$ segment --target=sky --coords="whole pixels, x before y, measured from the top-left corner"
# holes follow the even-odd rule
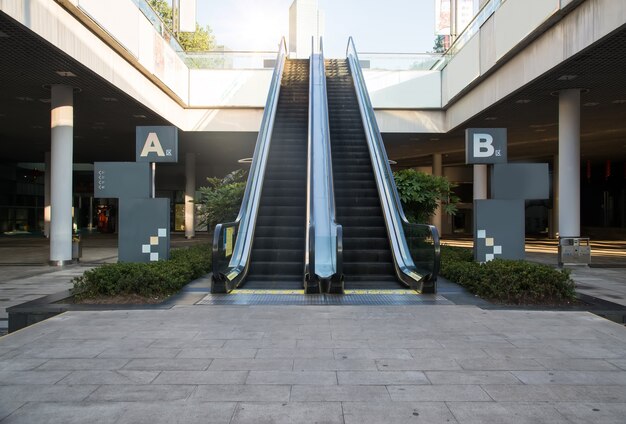
[[[353,36],[358,52],[414,53],[432,51],[434,43],[434,0],[319,0],[319,7],[324,11],[326,20],[324,41],[325,57],[336,58],[344,57],[348,37]],[[288,10],[293,0],[197,0],[197,20],[202,25],[208,24],[212,29],[218,45],[224,45],[231,50],[254,51],[270,50],[274,52],[282,36],[288,36]]]

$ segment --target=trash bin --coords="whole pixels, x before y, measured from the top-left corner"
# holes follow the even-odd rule
[[[72,259],[78,261],[79,261],[82,256],[82,250],[81,239],[80,234],[74,234],[72,238]]]
[[[589,265],[591,257],[590,242],[590,238],[574,237],[559,237],[558,254],[558,266],[561,267],[564,265]]]

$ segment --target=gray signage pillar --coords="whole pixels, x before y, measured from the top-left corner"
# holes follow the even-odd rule
[[[65,85],[52,85],[51,90],[51,190],[50,243],[50,264],[60,266],[72,261],[72,192],[73,150],[73,88]]]
[[[580,89],[572,89],[559,92],[559,117],[558,188],[559,202],[558,209],[559,237],[580,237]]]

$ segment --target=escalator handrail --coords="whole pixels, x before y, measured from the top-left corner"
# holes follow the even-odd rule
[[[329,123],[325,68],[323,50],[323,41],[320,36],[319,43],[319,53],[315,53],[313,42],[310,65],[309,88],[309,111],[308,182],[307,203],[308,226],[307,237],[308,249],[309,279],[314,276],[317,280],[330,280],[335,278],[341,268],[341,251],[338,247],[342,244],[340,239],[342,232],[336,221],[336,216]]]
[[[284,66],[288,53],[286,41],[283,36],[278,47],[278,51],[262,119],[256,142],[252,161],[241,206],[236,220],[229,223],[218,224],[214,232],[213,249],[213,278],[227,278],[231,290],[237,286],[246,275],[249,263],[251,248],[259,205],[271,139],[279,96]],[[222,241],[222,228],[234,227],[238,230],[231,257],[227,269],[221,271],[215,259]]]
[[[369,148],[372,155],[372,161],[383,208],[386,218],[385,220],[390,231],[390,238],[394,259],[399,270],[411,279],[418,281],[425,279],[437,279],[440,261],[439,256],[439,237],[437,229],[433,225],[410,223],[405,215],[397,189],[386,151],[374,113],[373,107],[365,83],[353,38],[349,37],[346,54],[353,75],[353,79]],[[431,275],[425,276],[418,273],[406,241],[403,226],[425,227],[430,233],[435,248],[433,268]]]

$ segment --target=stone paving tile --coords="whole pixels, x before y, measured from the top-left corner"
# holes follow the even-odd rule
[[[364,371],[368,370],[373,371],[377,370],[376,363],[373,359],[341,359],[337,360],[319,359],[295,359],[293,367],[294,371],[330,371],[347,370]]]
[[[128,359],[90,358],[85,359],[50,359],[37,368],[37,370],[91,370],[89,371],[98,370],[117,370],[123,368],[129,361]]]
[[[397,371],[412,370],[416,371],[439,370],[462,370],[458,362],[452,359],[438,358],[424,358],[422,359],[382,359],[376,360],[376,366],[379,371]]]
[[[238,404],[230,424],[284,424],[305,423],[344,424],[342,406],[340,402],[302,402],[280,403],[246,403]]]
[[[212,359],[202,359],[184,358],[186,359],[175,358],[171,359],[167,358],[162,359],[158,358],[152,359],[133,359],[122,367],[126,370],[134,370],[173,371],[189,371],[194,370],[203,371],[208,369],[212,362]]]
[[[343,385],[400,385],[423,384],[431,384],[423,372],[415,371],[337,371],[338,384]]]
[[[386,340],[384,344],[385,348],[394,349],[396,348],[401,349],[440,349],[443,347],[439,340],[427,338],[422,336],[423,337],[404,339],[397,339]],[[380,347],[380,343],[374,342],[369,342],[369,348],[375,348]]]
[[[92,422],[96,419],[98,424],[112,424],[117,423],[125,411],[124,404],[118,404],[111,402],[102,403],[84,402],[28,402],[14,412],[3,420],[3,424],[31,424],[35,423],[64,424],[82,424]]]
[[[626,372],[622,371],[613,372],[609,371],[513,371],[511,372],[525,384],[572,384],[595,385],[626,385]]]
[[[349,401],[362,401],[366,402],[387,401],[391,400],[389,394],[384,386],[380,385],[359,385],[351,386],[347,385],[329,386],[328,385],[322,386],[294,385],[291,392],[291,402],[307,402],[322,401],[326,402]]]
[[[42,345],[20,349],[20,356],[26,358],[93,358],[102,353],[106,348],[102,346],[85,345],[75,344],[69,345],[65,342],[64,346],[58,347],[53,347]]]
[[[188,340],[172,339],[157,339],[151,342],[147,347],[154,348],[175,348],[179,349],[186,348],[223,348],[227,340],[199,339]]]
[[[191,400],[198,401],[228,401],[251,402],[289,402],[292,387],[289,385],[263,385],[243,384],[241,385],[231,384],[229,385],[206,385],[198,386],[196,390],[191,397]]]
[[[272,339],[264,338],[262,339],[232,340],[226,340],[223,347],[227,349],[246,349],[269,348],[292,349],[297,347],[297,339]]]
[[[48,361],[47,359],[31,358],[18,358],[4,359],[0,359],[0,371],[19,371],[32,370],[39,367]],[[39,368],[40,370],[43,368]]]
[[[303,348],[287,349],[271,349],[259,348],[255,358],[286,358],[290,359],[307,358],[312,358],[333,359],[333,349],[325,349],[313,348],[307,349]]]
[[[626,386],[612,386],[608,385],[602,386],[576,385],[483,385],[482,387],[495,401],[502,402],[513,402],[517,401],[528,402],[580,401],[595,400],[605,402],[617,402],[626,403]]]
[[[472,359],[457,359],[458,364],[465,370],[490,370],[494,371],[501,370],[545,370],[546,368],[538,362],[540,360],[526,359],[520,359],[516,358],[506,359],[478,358]]]
[[[444,402],[440,402],[342,402],[345,424],[403,424],[426,423],[430,424],[445,423],[458,423]]]
[[[412,359],[411,355],[407,349],[334,349],[334,353],[335,359]]]
[[[622,370],[626,370],[626,359],[609,359],[608,362],[622,369]]]
[[[4,398],[0,404],[0,420],[1,420],[9,415],[21,407],[25,404],[25,401],[16,401],[4,400]]]
[[[573,424],[585,424],[589,423],[600,424],[623,424],[626,420],[626,404],[622,404],[593,402],[577,403],[568,402],[568,403],[556,403],[554,408],[558,411]]]
[[[130,359],[137,358],[173,358],[181,353],[181,349],[173,348],[108,348],[98,355],[99,358],[126,358]]]
[[[217,331],[202,331],[196,336],[195,340],[209,339],[230,340],[237,339],[235,340],[254,339],[261,339],[265,336],[265,332],[238,331],[230,331],[221,329],[223,330]]]
[[[71,372],[67,371],[39,371],[36,370],[32,371],[0,371],[0,385],[15,385],[30,384],[34,385],[41,384],[54,384],[66,377]]]
[[[318,348],[343,349],[357,349],[368,348],[370,347],[368,339],[360,340],[362,339],[350,340],[321,340],[299,339],[296,347],[302,349]]]
[[[176,384],[197,385],[210,384],[243,384],[248,374],[246,371],[162,371],[153,382],[152,384],[163,384],[167,385]]]
[[[115,385],[150,384],[156,377],[160,373],[153,371],[113,370],[115,371],[105,370],[80,370],[78,371],[73,371],[66,377],[57,383],[59,384],[68,385],[110,384]]]
[[[425,373],[429,381],[433,384],[454,384],[458,385],[463,384],[522,384],[511,372],[503,371],[426,371]]]
[[[209,368],[210,371],[222,371],[220,370],[245,371],[253,370],[262,371],[293,371],[293,359],[232,359],[220,358],[218,359],[214,359]]]
[[[100,386],[94,385],[81,385],[77,386],[53,385],[43,385],[25,384],[21,385],[0,386],[0,404],[7,402],[14,402],[12,403],[39,401],[45,402],[80,401],[85,399],[95,390]]]
[[[337,385],[337,377],[335,372],[325,371],[250,371],[245,384],[278,384],[301,385]]]
[[[432,402],[459,401],[493,401],[492,397],[478,385],[388,385],[387,389],[392,400],[397,401]]]
[[[560,358],[567,357],[563,351],[550,347],[526,348],[503,348],[499,347],[497,348],[487,348],[483,349],[487,355],[494,359],[527,359],[550,358]]]
[[[102,385],[90,394],[88,400],[93,401],[125,401],[129,402],[144,401],[167,401],[184,400],[188,398],[197,387],[194,385],[149,385]]]
[[[120,419],[116,424],[228,424],[232,418],[236,403],[230,402],[168,402],[167,404],[151,402],[135,402],[124,405],[124,413]]]
[[[460,424],[567,424],[571,423],[559,413],[554,406],[543,404],[521,403],[498,403],[476,402],[446,402],[448,407]]]
[[[536,361],[545,367],[546,370],[555,371],[621,371],[618,367],[612,364],[615,361],[610,361],[598,359],[579,359],[557,358],[539,358],[534,361]]]
[[[197,358],[201,359],[226,358],[232,359],[253,358],[257,355],[257,349],[230,349],[220,348],[216,349],[206,348],[185,348],[180,350],[180,354],[178,354],[177,358]]]
[[[482,349],[477,348],[467,349],[439,348],[437,349],[409,349],[409,352],[414,359],[421,360],[433,358],[446,359],[452,359],[450,360],[469,358],[487,358],[490,356]]]

